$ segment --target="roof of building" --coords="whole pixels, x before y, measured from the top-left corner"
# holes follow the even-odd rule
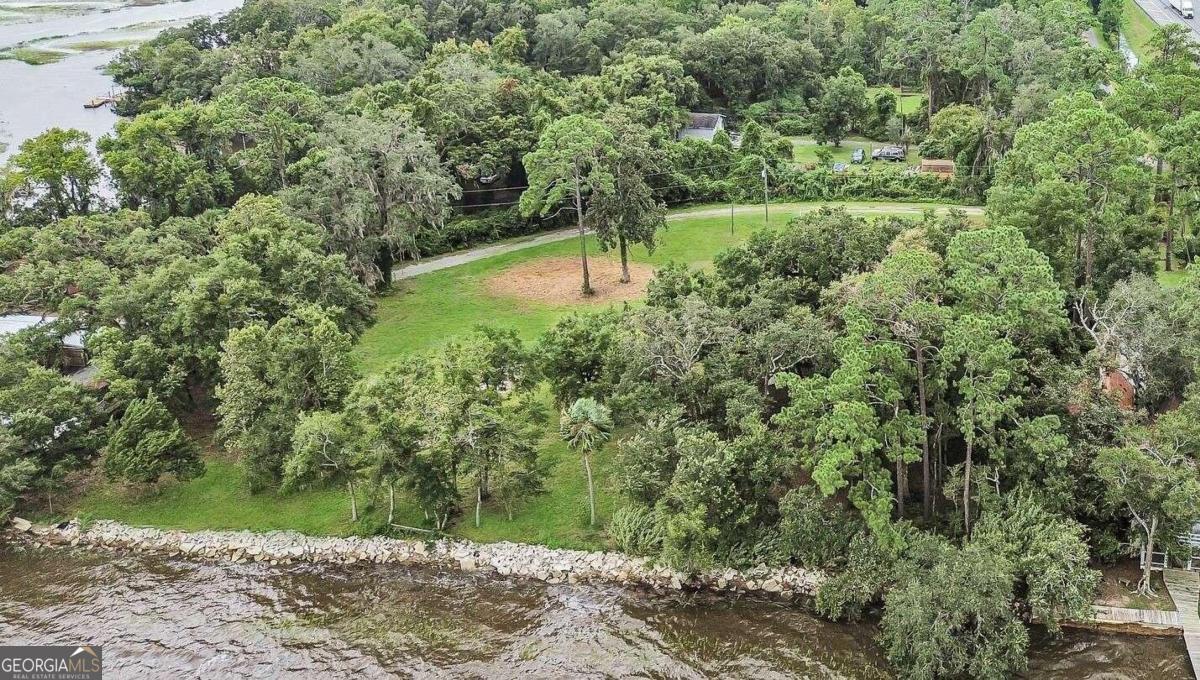
[[[689,121],[686,127],[690,129],[716,129],[721,123],[724,117],[722,114],[714,113],[703,113],[689,112]]]
[[[58,317],[50,315],[6,314],[0,316],[0,338],[24,330],[55,321]],[[83,333],[76,331],[63,337],[63,346],[83,348],[84,344]]]

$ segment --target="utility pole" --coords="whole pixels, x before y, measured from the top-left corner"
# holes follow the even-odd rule
[[[764,200],[764,215],[765,225],[769,227],[769,197],[768,174],[767,166],[765,158],[761,158],[762,164],[762,169],[761,173],[763,182]]]

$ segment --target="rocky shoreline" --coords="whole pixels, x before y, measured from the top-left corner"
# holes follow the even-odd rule
[[[331,564],[400,564],[531,579],[551,584],[602,583],[662,590],[690,590],[734,594],[756,594],[788,599],[813,595],[826,578],[823,573],[792,567],[772,568],[761,566],[745,570],[723,569],[691,574],[652,564],[648,559],[614,552],[589,552],[507,542],[484,544],[446,538],[424,541],[377,537],[315,537],[293,532],[205,531],[189,532],[130,526],[102,519],[83,527],[76,520],[58,526],[36,524],[14,517],[7,532],[9,539],[51,547],[69,546],[111,552],[132,552],[238,563],[257,562],[284,564],[299,562]]]

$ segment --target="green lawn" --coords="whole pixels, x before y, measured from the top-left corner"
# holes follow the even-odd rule
[[[1130,47],[1140,60],[1148,58],[1148,43],[1159,27],[1134,0],[1124,0],[1123,22],[1122,31],[1129,43]]]
[[[898,94],[898,113],[905,115],[910,115],[916,113],[921,105],[923,100],[923,94],[910,92],[906,92],[898,88],[875,87],[869,89],[868,95],[873,98],[878,92],[886,89],[890,89]]]
[[[864,148],[864,156],[868,163],[861,165],[851,165],[851,169],[862,170],[872,164],[870,160],[872,150],[890,144],[857,136],[846,138],[836,147],[831,144],[818,144],[812,137],[789,137],[793,148],[793,159],[800,164],[819,164],[817,150],[823,148],[831,151],[833,163],[851,163],[851,156],[855,148]],[[909,165],[919,164],[920,159],[915,146],[910,146],[905,163]],[[885,161],[877,161],[873,163],[891,164]]]
[[[360,491],[360,506],[366,519],[356,526],[349,521],[349,501],[343,489],[313,490],[282,496],[272,491],[250,495],[235,462],[209,448],[205,476],[185,483],[165,482],[157,490],[137,490],[96,479],[81,497],[58,508],[60,515],[112,519],[132,524],[185,529],[293,529],[312,534],[344,535],[379,527],[386,514],[386,495],[370,498],[365,490]],[[516,329],[524,337],[530,340],[573,307],[569,305],[544,305],[491,296],[482,286],[487,279],[516,264],[548,256],[574,255],[579,244],[573,239],[473,262],[400,282],[395,292],[379,300],[378,321],[364,336],[355,353],[364,372],[377,371],[404,354],[430,350],[481,323]],[[486,506],[480,528],[473,526],[472,508],[467,504],[452,533],[483,542],[509,540],[592,550],[609,547],[603,530],[588,528],[585,475],[580,459],[562,443],[553,427],[548,427],[540,449],[550,471],[545,493],[516,508],[511,522],[500,507]],[[730,219],[723,206],[700,206],[676,213],[653,256],[640,247],[633,249],[632,260],[657,265],[673,260],[701,266],[726,247],[741,242],[764,222],[759,212],[736,215],[731,234]],[[616,444],[609,444],[595,459],[599,526],[603,526],[619,501],[611,465]],[[917,213],[930,204],[845,203],[853,211],[870,214]],[[426,526],[420,510],[398,493],[397,524]],[[779,225],[798,212],[815,210],[821,203],[772,205],[771,222]],[[548,390],[541,395],[547,409],[551,408]],[[589,242],[595,257],[610,257],[595,251],[596,243]]]
[[[377,323],[365,333],[355,353],[364,372],[376,372],[401,355],[438,348],[454,336],[482,324],[511,328],[530,340],[578,305],[550,305],[494,296],[485,289],[486,281],[509,267],[547,256],[576,256],[579,242],[572,239],[500,255],[398,282],[391,293],[378,299]],[[719,206],[691,208],[676,216],[683,217],[689,212],[702,212],[703,216],[670,220],[653,255],[640,246],[631,248],[631,260],[658,266],[674,260],[702,266],[727,247],[743,241],[753,230],[763,227],[762,213],[735,215],[731,232],[729,215]],[[918,211],[933,204],[841,203],[856,212],[882,214],[895,210]],[[771,206],[771,223],[780,224],[800,212],[816,209],[822,204],[789,203]],[[587,239],[590,256],[616,258],[615,253],[601,254],[594,238]]]
[[[238,465],[222,456],[206,455],[206,473],[198,479],[182,483],[166,482],[159,489],[143,490],[97,480],[85,496],[61,511],[64,515],[117,520],[130,524],[189,530],[218,529],[263,531],[289,529],[313,535],[346,535],[380,526],[386,520],[387,496],[381,492],[373,496],[364,488],[357,493],[362,520],[357,526],[350,521],[349,496],[343,488],[312,490],[283,495],[273,490],[255,494],[248,492]],[[607,549],[604,531],[589,528],[585,473],[580,458],[551,429],[539,449],[549,469],[545,493],[514,509],[513,521],[509,521],[502,506],[485,504],[479,528],[474,527],[473,506],[464,503],[464,513],[455,526],[453,534],[481,542],[508,540],[579,549]],[[598,526],[603,527],[619,498],[611,479],[613,443],[592,460],[596,482]],[[398,493],[395,523],[417,527],[426,526],[421,511],[402,493]],[[463,488],[463,498],[471,498],[471,489]],[[548,392],[544,396],[546,409],[551,408]]]

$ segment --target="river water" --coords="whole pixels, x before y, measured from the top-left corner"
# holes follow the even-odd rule
[[[36,136],[53,126],[85,130],[95,139],[111,130],[118,118],[109,108],[83,109],[83,103],[93,97],[107,94],[115,88],[112,79],[101,70],[119,51],[115,49],[72,49],[76,44],[147,39],[168,26],[178,25],[200,16],[219,16],[240,5],[242,0],[193,0],[148,4],[143,0],[134,3],[108,2],[79,3],[60,0],[46,0],[34,3],[29,0],[0,0],[0,52],[21,47],[65,52],[66,56],[53,64],[31,65],[15,59],[0,59],[0,143],[8,147],[0,152],[0,160],[10,155],[23,140]],[[39,5],[39,12],[29,9],[32,4]],[[56,6],[62,11],[46,11]]]
[[[346,566],[224,564],[134,555],[118,556],[38,549],[0,550],[0,644],[103,644],[106,677],[365,677],[567,677],[890,678],[870,625],[829,624],[795,605],[690,595],[663,596],[605,586],[561,586],[384,565]],[[1162,679],[1187,677],[1188,663],[1181,640],[1071,632],[1059,641],[1037,639],[1028,678]]]

